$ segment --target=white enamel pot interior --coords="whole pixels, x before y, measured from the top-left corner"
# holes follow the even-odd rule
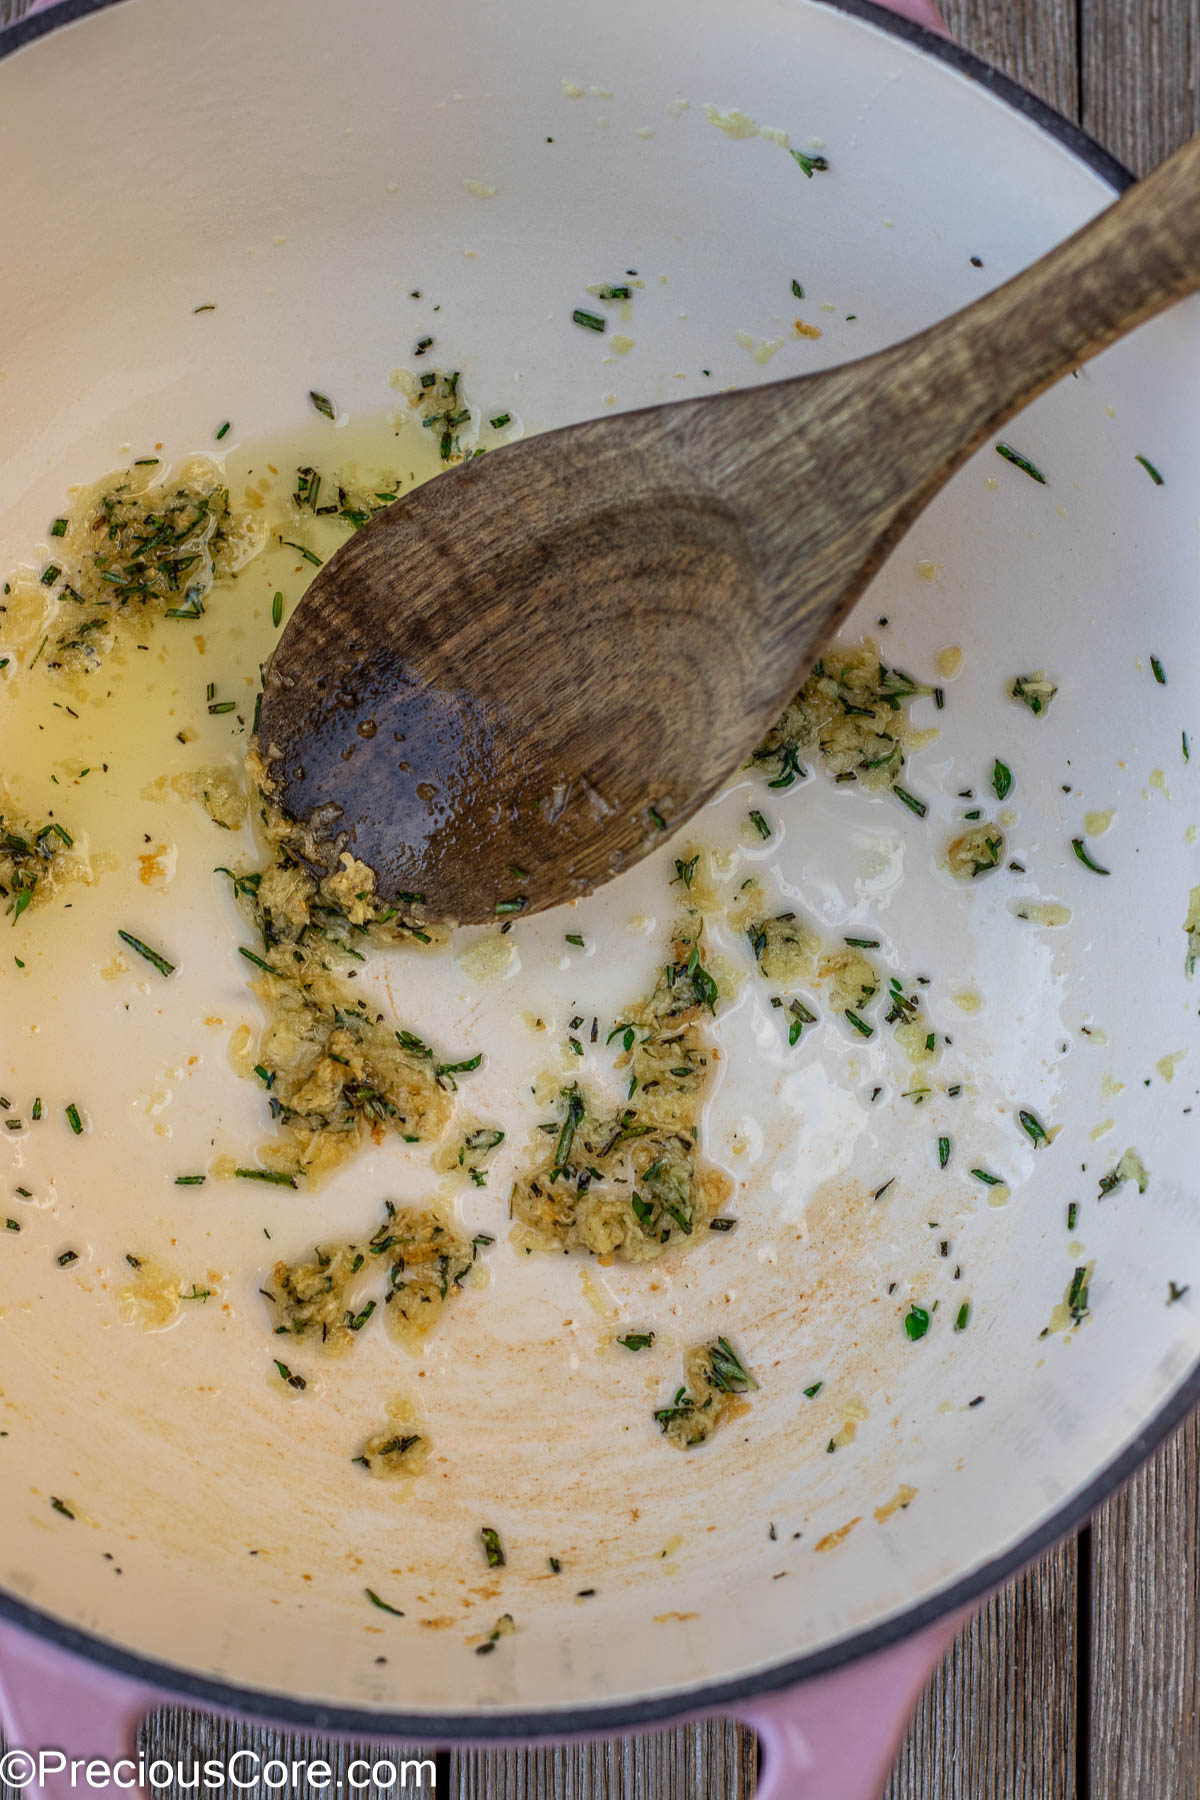
[[[724,1070],[706,1122],[708,1153],[733,1175],[738,1231],[653,1270],[523,1257],[506,1245],[505,1182],[534,1123],[526,1012],[614,1014],[651,979],[669,928],[671,849],[571,915],[595,950],[582,974],[563,955],[561,914],[517,926],[521,971],[488,987],[464,982],[453,954],[405,967],[396,1008],[432,1035],[486,1050],[469,1103],[510,1130],[493,1182],[460,1202],[467,1223],[497,1236],[487,1287],[471,1290],[415,1360],[380,1335],[291,1404],[269,1378],[272,1346],[257,1290],[272,1259],[430,1190],[427,1154],[388,1146],[346,1166],[317,1194],[174,1189],[173,1172],[212,1145],[254,1146],[262,1105],[211,1035],[194,1080],[177,1077],[205,1016],[252,1018],[207,823],[177,825],[182,875],[149,918],[188,942],[170,1005],[102,983],[111,914],[81,898],[33,1019],[2,922],[3,1090],[86,1096],[92,1131],[9,1135],[2,1178],[47,1198],[0,1258],[0,1608],[9,1620],[166,1689],[291,1720],[447,1738],[615,1729],[780,1687],[886,1645],[976,1596],[1082,1514],[1191,1401],[1200,1342],[1200,1223],[1195,1198],[1196,998],[1183,973],[1200,759],[1184,760],[1182,733],[1199,734],[1197,309],[1186,304],[1063,383],[1008,431],[1045,483],[984,448],[918,522],[844,627],[926,679],[950,646],[963,662],[913,717],[941,734],[910,761],[926,817],[817,774],[784,793],[737,776],[700,831],[834,936],[862,933],[924,998],[945,1049],[930,1099],[915,1106],[892,1047],[825,1020],[792,1051],[742,946],[737,998],[715,1025]],[[302,427],[313,387],[358,419],[390,405],[389,376],[427,331],[476,403],[540,426],[823,367],[898,339],[1006,278],[1109,202],[1121,174],[1065,125],[916,29],[805,0],[611,0],[608,5],[358,0],[335,16],[316,0],[127,0],[10,36],[0,74],[5,267],[0,317],[0,561],[30,557],[67,492],[154,443],[167,459],[209,446],[222,418],[239,444]],[[735,1337],[762,1383],[745,1420],[689,1456],[665,1446],[649,1414],[677,1380],[678,1346],[721,1331]],[[156,1336],[122,1324],[112,1290],[128,1244],[167,1242],[183,1266],[219,1271],[222,1301]],[[403,1500],[350,1465],[351,1444],[398,1388],[419,1392],[437,1462]],[[1006,869],[964,888],[940,862],[969,788],[990,808],[993,759],[1014,770]],[[627,354],[571,322],[588,288],[637,269]],[[780,130],[831,165],[810,180],[778,141],[715,127],[705,104]],[[1011,677],[1044,668],[1060,690],[1042,719],[1006,697]],[[617,1320],[653,1324],[671,1350],[643,1359],[608,1347]],[[1100,1179],[1133,1147],[1151,1176],[1099,1198]],[[1077,1265],[1090,1268],[1085,1322],[1062,1329],[1064,1295]],[[1102,879],[1071,854],[1091,812],[1115,815],[1091,845]],[[469,1644],[505,1610],[519,1629],[483,1658]],[[480,1525],[503,1534],[508,1568],[483,1566]],[[1019,1127],[1023,1108],[1056,1129],[1041,1148]],[[903,1326],[912,1303],[934,1310],[919,1342]],[[744,834],[750,806],[770,813],[768,842]],[[145,780],[173,767],[171,748],[146,750]],[[0,766],[15,773],[30,747],[3,739]],[[368,1585],[406,1612],[398,1621],[363,1602]],[[152,830],[129,803],[127,854]],[[1002,1173],[1007,1205],[972,1173]]]

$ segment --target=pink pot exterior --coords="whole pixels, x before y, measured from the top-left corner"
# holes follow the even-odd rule
[[[918,1698],[959,1629],[971,1615],[969,1611],[946,1618],[875,1655],[738,1708],[740,1718],[757,1732],[764,1759],[755,1800],[879,1800]]]
[[[796,1686],[737,1706],[737,1715],[758,1734],[764,1758],[757,1800],[878,1800],[917,1699],[968,1613],[941,1620],[882,1652]],[[152,1707],[176,1703],[176,1697],[102,1668],[9,1625],[0,1625],[0,1721],[10,1750],[28,1754],[25,1767],[0,1768],[12,1781],[27,1775],[26,1794],[60,1800],[79,1792],[137,1792],[137,1729]],[[52,1753],[39,1782],[35,1760],[39,1751]]]
[[[31,1797],[40,1791],[50,1800],[63,1800],[69,1793],[112,1790],[139,1791],[136,1777],[137,1733],[140,1722],[152,1707],[168,1700],[167,1696],[65,1651],[11,1625],[0,1625],[0,1721],[8,1747],[6,1778]],[[73,1784],[69,1763],[100,1760],[111,1767],[128,1758],[132,1767],[95,1789],[81,1768]],[[62,1752],[64,1766],[48,1768],[41,1783],[34,1781],[33,1756],[47,1750]],[[18,1778],[26,1772],[14,1766],[14,1751],[30,1753],[27,1784]]]
[[[879,0],[885,9],[920,25],[942,37],[949,38],[951,34],[936,7],[927,0]],[[46,0],[39,0],[40,4]]]

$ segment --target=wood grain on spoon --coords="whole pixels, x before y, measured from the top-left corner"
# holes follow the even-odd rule
[[[549,906],[591,890],[650,851],[728,781],[793,694],[825,640],[917,514],[980,442],[1057,378],[1200,284],[1200,139],[1195,139],[1063,245],[970,308],[889,349],[825,373],[599,420],[536,437],[457,466],[375,516],[320,571],[283,634],[266,674],[259,740],[284,810],[371,866],[386,900],[419,894],[431,911],[466,922]]]

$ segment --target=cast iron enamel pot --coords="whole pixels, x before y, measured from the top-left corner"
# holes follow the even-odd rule
[[[490,1289],[430,1348],[427,1370],[453,1478],[391,1510],[327,1449],[338,1392],[286,1413],[251,1358],[259,1268],[235,1274],[230,1317],[147,1340],[12,1255],[0,1259],[1,1710],[8,1742],[117,1757],[149,1707],[167,1698],[306,1729],[442,1744],[603,1735],[726,1710],[754,1724],[765,1744],[763,1795],[867,1800],[879,1790],[919,1687],[973,1605],[1093,1509],[1183,1417],[1197,1395],[1200,1315],[1183,1288],[1200,1280],[1190,1104],[1196,1014],[1184,967],[1198,781],[1182,747],[1200,674],[1192,491],[1200,463],[1195,305],[1187,303],[1060,384],[1009,430],[1044,482],[984,448],[927,512],[846,622],[845,641],[883,631],[906,668],[946,668],[944,713],[926,696],[918,723],[940,733],[913,757],[927,819],[818,778],[770,802],[784,823],[753,869],[841,930],[858,907],[930,986],[966,1075],[944,1185],[934,1119],[894,1083],[871,1114],[865,1050],[833,1031],[790,1062],[765,995],[745,984],[727,1022],[707,1145],[738,1180],[739,1232],[671,1272],[672,1303],[735,1326],[761,1378],[745,1427],[682,1459],[661,1442],[639,1397],[636,1430],[616,1422],[571,1258],[529,1271],[498,1244]],[[72,483],[94,479],[149,439],[167,460],[210,445],[216,419],[237,413],[231,445],[298,429],[314,386],[359,420],[396,402],[388,381],[427,324],[473,401],[539,427],[839,362],[905,336],[1006,278],[1103,207],[1129,177],[1073,126],[948,42],[933,15],[803,0],[616,0],[602,8],[550,0],[356,0],[335,16],[316,0],[66,0],[0,35],[0,166],[4,167],[5,277],[0,312],[0,550],[6,568],[27,555]],[[987,799],[993,757],[1013,767],[1008,869],[963,899],[936,853],[973,791]],[[590,285],[637,269],[625,355],[571,323]],[[103,1236],[86,1170],[69,1143],[47,1170],[56,1227]],[[1102,880],[1071,853],[1085,811],[1111,813]],[[352,1187],[334,1185],[277,1226],[299,1249]],[[501,1525],[511,1558],[494,1592],[474,1566],[480,1521]],[[1044,668],[1060,691],[1040,720],[1007,697],[1011,677]],[[11,981],[0,1010],[5,1089],[19,1076],[24,1025]],[[914,1343],[888,1282],[931,1295],[933,1328]],[[1005,1206],[971,1178],[971,1132],[1003,1163]],[[70,1054],[71,1017],[101,1001],[85,981],[43,1028]],[[506,1609],[518,1630],[483,1658],[463,1638]],[[746,817],[750,778],[734,774],[711,828]],[[381,1569],[404,1622],[364,1608],[363,1587]],[[1100,1184],[1129,1148],[1149,1170],[1149,1183]],[[1087,1317],[1063,1316],[1075,1267],[1087,1269]],[[1021,1136],[1018,1107],[1054,1125],[1049,1145]],[[46,1507],[64,1487],[88,1499],[69,1524]],[[211,950],[213,991],[231,983],[223,941]],[[570,1544],[563,1581],[546,1573],[554,1545]],[[788,145],[828,160],[808,179]],[[603,933],[614,888],[588,902]],[[543,1299],[555,1326],[528,1326]]]

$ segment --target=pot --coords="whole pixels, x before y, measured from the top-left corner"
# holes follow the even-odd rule
[[[906,784],[926,812],[816,772],[785,790],[738,773],[700,834],[728,851],[721,879],[755,879],[834,940],[862,936],[923,1006],[938,1048],[924,1075],[897,1064],[891,1030],[826,1018],[792,1045],[736,930],[713,929],[731,970],[705,1151],[732,1183],[736,1231],[649,1267],[520,1254],[507,1240],[506,1186],[546,1104],[529,1100],[534,1014],[561,1036],[572,1007],[616,1021],[662,963],[675,847],[574,910],[588,966],[570,964],[559,914],[516,925],[518,968],[475,981],[456,948],[381,976],[394,1010],[437,1040],[486,1050],[469,1105],[509,1134],[484,1188],[456,1199],[467,1227],[496,1237],[481,1278],[416,1355],[366,1335],[345,1364],[291,1357],[310,1385],[287,1392],[258,1293],[275,1260],[429,1190],[428,1155],[389,1140],[308,1191],[175,1186],[173,1172],[262,1135],[262,1097],[230,1074],[225,1039],[257,1014],[234,955],[236,913],[211,864],[247,854],[143,793],[187,762],[165,732],[99,794],[74,780],[69,806],[114,864],[57,922],[17,919],[1,975],[6,1095],[48,1094],[45,1129],[8,1132],[6,1186],[34,1196],[3,1248],[0,1685],[8,1741],[114,1756],[164,1697],[313,1729],[451,1744],[602,1734],[732,1710],[764,1736],[764,1796],[875,1793],[923,1680],[971,1606],[1085,1516],[1187,1412],[1198,1392],[1200,1239],[1191,1144],[1195,1015],[1184,928],[1196,875],[1194,506],[1200,423],[1180,394],[1195,363],[1195,306],[1188,302],[1059,385],[1010,427],[1012,457],[981,450],[915,525],[840,633],[923,678]],[[64,2],[0,38],[0,140],[7,218],[0,428],[0,561],[28,561],[68,490],[153,448],[165,464],[207,447],[243,473],[274,442],[337,451],[397,401],[390,379],[428,336],[474,406],[528,429],[826,366],[897,340],[1011,275],[1108,203],[1128,177],[1077,130],[929,29],[858,2],[662,0],[654,7],[361,0],[335,19],[313,0]],[[730,1335],[760,1384],[734,1428],[680,1456],[652,1423],[690,1341]],[[411,1489],[366,1481],[349,1453],[399,1388],[429,1421],[434,1458]],[[212,1298],[150,1333],[124,1321],[120,1264],[137,1245],[203,1274]],[[104,982],[119,905],[182,948],[168,1004],[137,972]],[[1003,866],[961,884],[944,850],[979,808],[1004,829]],[[630,269],[629,317],[593,334],[571,316]],[[135,864],[142,837],[170,838],[175,880],[143,894]],[[77,761],[102,727],[87,709],[54,758]],[[1043,671],[1058,691],[1037,713],[1009,688]],[[30,756],[9,711],[2,765],[15,781]],[[27,651],[3,646],[14,697],[34,676]],[[656,1332],[649,1358],[613,1346],[632,1326]],[[481,1527],[506,1545],[503,1571],[483,1559]],[[475,1655],[502,1613],[517,1629]]]

